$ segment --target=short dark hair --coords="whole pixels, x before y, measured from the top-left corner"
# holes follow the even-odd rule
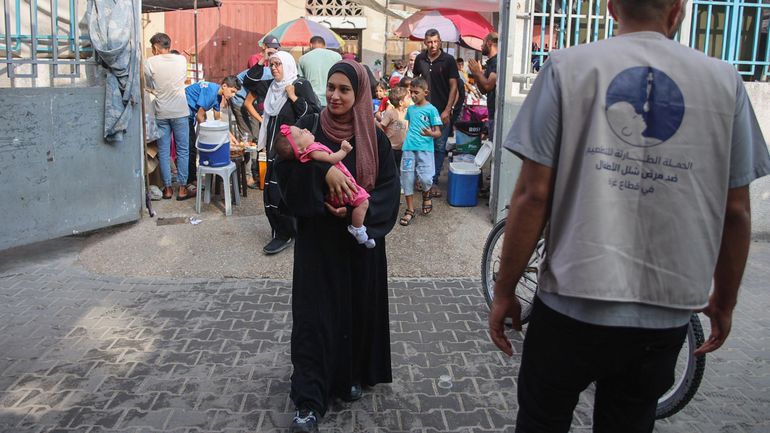
[[[313,36],[309,41],[311,45],[315,45],[315,44],[324,46],[325,47],[326,46],[326,42],[324,38],[320,36]]]
[[[411,77],[407,77],[405,76],[404,78],[403,76],[398,85],[399,87],[408,88],[409,88],[413,80],[413,78]]]
[[[411,82],[410,87],[414,87],[424,89],[422,90],[428,91],[429,89],[428,83],[426,79],[421,76],[414,78]]]
[[[433,28],[429,29],[425,32],[425,37],[426,39],[429,37],[436,36],[440,39],[439,40],[441,39],[440,33],[437,29]]]
[[[496,45],[497,43],[498,45],[498,37],[499,39],[498,33],[493,31],[494,32],[490,32],[485,38],[485,41],[490,42],[491,42]]]
[[[399,58],[393,60],[393,65],[395,69],[402,69],[407,66],[407,62],[403,59]]]
[[[286,160],[286,161],[295,159],[294,151],[291,144],[286,136],[279,132],[275,136],[273,146],[275,146],[276,152],[281,160]]]
[[[397,86],[390,90],[389,95],[389,101],[394,107],[398,107],[402,100],[405,99],[408,93],[405,87]]]
[[[464,63],[464,59],[460,57],[456,59],[456,62],[459,63]]]
[[[616,0],[615,3],[621,14],[627,19],[635,21],[651,21],[660,19],[665,8],[679,0]]]
[[[232,75],[229,76],[226,76],[221,82],[221,84],[227,85],[228,87],[235,88],[240,91],[241,87],[241,86],[240,82],[236,76]]]
[[[157,45],[164,49],[169,49],[171,45],[171,39],[167,34],[163,33],[157,33],[150,38],[150,45]]]

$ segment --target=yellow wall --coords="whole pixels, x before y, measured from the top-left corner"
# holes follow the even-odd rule
[[[149,39],[156,33],[165,31],[165,14],[161,12],[157,13],[148,13],[142,14],[142,19],[141,23],[142,27],[142,31],[141,42],[143,50],[143,54],[145,58],[150,57],[152,54]]]

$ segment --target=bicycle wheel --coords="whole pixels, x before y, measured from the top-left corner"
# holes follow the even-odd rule
[[[666,418],[678,412],[686,406],[698,390],[705,368],[705,356],[694,357],[693,351],[704,343],[704,335],[701,323],[696,313],[690,319],[686,338],[678,357],[675,369],[675,383],[658,401],[656,412],[656,419]]]
[[[502,247],[506,218],[494,225],[487,239],[484,247],[481,265],[482,289],[487,305],[491,307],[494,295],[494,285],[500,268]],[[541,239],[516,287],[516,295],[521,304],[521,323],[524,324],[528,321],[537,288],[537,266],[542,243]]]

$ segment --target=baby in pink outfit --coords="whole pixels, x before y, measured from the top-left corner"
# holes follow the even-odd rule
[[[326,201],[332,206],[336,208],[348,205],[353,207],[351,218],[351,225],[348,226],[348,230],[360,244],[364,245],[368,248],[374,248],[376,244],[374,239],[370,238],[363,223],[369,206],[369,193],[357,184],[354,178],[342,161],[353,148],[348,141],[342,141],[340,150],[334,153],[328,147],[316,141],[314,135],[306,129],[301,129],[295,126],[281,125],[280,130],[290,144],[296,159],[303,163],[313,160],[332,164],[356,185],[357,193],[353,198],[347,198],[341,203],[335,197],[329,196]]]

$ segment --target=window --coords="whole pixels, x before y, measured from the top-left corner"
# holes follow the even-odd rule
[[[38,66],[49,65],[52,78],[80,78],[81,66],[85,64],[95,64],[89,38],[79,23],[85,23],[85,3],[80,0],[49,0],[47,1],[18,1],[13,4],[8,1],[4,1],[4,12],[3,31],[0,35],[0,49],[5,55],[3,61],[6,65],[7,78],[38,78]]]
[[[360,5],[347,0],[307,0],[306,5],[306,11],[309,15],[318,16],[363,16],[363,7]]]

